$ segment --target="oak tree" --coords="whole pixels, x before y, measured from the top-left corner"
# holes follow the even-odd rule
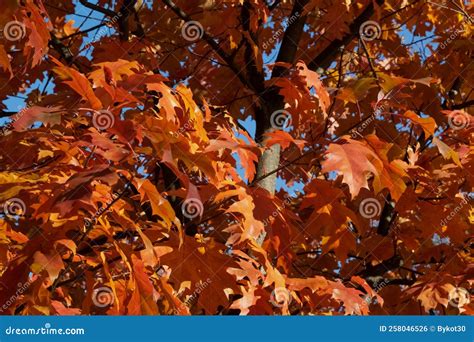
[[[34,315],[143,314],[294,314],[362,315],[371,314],[474,314],[471,290],[474,274],[472,253],[474,213],[473,202],[473,6],[464,1],[388,0],[156,0],[80,1],[5,0],[0,15],[0,90],[2,126],[0,141],[0,310],[2,314]]]

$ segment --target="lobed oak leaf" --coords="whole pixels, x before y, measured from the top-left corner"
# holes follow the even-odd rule
[[[246,315],[250,312],[250,308],[256,305],[257,301],[261,297],[255,294],[256,287],[250,287],[247,291],[247,287],[241,286],[242,297],[234,301],[230,307],[232,309],[236,309],[240,310],[240,314],[242,315]]]
[[[247,278],[252,286],[258,286],[259,281],[262,277],[262,273],[258,269],[258,265],[256,265],[256,262],[252,262],[252,260],[247,260],[244,259],[236,261],[240,268],[233,268],[231,267],[227,268],[227,272],[232,275],[236,277],[237,281],[241,281],[245,278]]]
[[[369,313],[367,300],[363,299],[363,294],[361,291],[351,288],[346,287],[339,281],[333,283],[333,288],[332,297],[337,300],[341,302],[344,306],[344,315],[366,315]]]
[[[375,298],[377,299],[377,303],[381,305],[382,307],[384,302],[382,297],[367,284],[366,280],[358,276],[352,276],[350,281],[361,286],[365,291],[370,298]]]
[[[228,303],[224,288],[228,287],[235,290],[238,288],[234,277],[226,272],[227,267],[235,267],[236,265],[233,259],[230,255],[223,253],[226,247],[210,238],[205,241],[185,235],[183,244],[181,248],[177,248],[179,243],[175,237],[170,245],[174,248],[174,252],[165,255],[160,258],[161,264],[171,267],[171,274],[170,278],[175,282],[176,290],[183,281],[191,281],[193,291],[198,294],[195,305],[191,309],[195,310],[199,309],[204,310],[206,314],[214,314],[222,303]],[[183,260],[188,260],[188,262],[183,262]],[[195,290],[199,288],[199,292]],[[184,307],[188,310],[187,306]]]
[[[95,94],[93,90],[91,85],[86,77],[82,74],[76,70],[70,67],[64,65],[56,59],[52,58],[51,59],[57,66],[52,69],[58,76],[62,80],[84,99],[88,101],[94,110],[98,110],[102,109],[102,104],[98,97]]]
[[[23,17],[23,23],[29,33],[27,42],[25,44],[25,53],[32,56],[32,65],[33,67],[39,64],[41,60],[48,50],[48,45],[51,38],[50,30],[51,28],[51,23],[44,20],[44,12],[32,2],[28,2],[26,10]]]
[[[328,292],[330,286],[330,282],[325,277],[321,276],[316,276],[309,278],[287,278],[286,283],[290,289],[297,291],[301,291],[305,288],[309,288],[312,292],[321,291],[322,289],[322,293],[326,292],[327,293],[331,293],[330,291]]]
[[[164,198],[161,195],[151,181],[147,179],[135,179],[133,182],[141,196],[141,200],[144,201],[144,200],[149,201],[152,208],[153,214],[159,216],[166,224],[170,229],[172,222],[175,222],[176,215],[173,209],[168,201]]]
[[[186,112],[189,116],[189,119],[187,123],[188,127],[190,124],[196,133],[196,134],[201,140],[205,142],[209,141],[206,130],[204,128],[204,117],[201,108],[199,108],[193,99],[193,95],[191,90],[183,85],[178,85],[176,90],[181,96],[181,98],[184,103],[183,108],[185,108]]]
[[[368,176],[371,174],[378,175],[382,168],[382,164],[376,154],[367,145],[362,142],[346,138],[344,144],[330,144],[326,153],[326,158],[322,163],[322,172],[338,172],[343,174],[343,182],[348,185],[351,195],[355,198],[359,193],[361,188],[368,188]]]
[[[300,74],[306,78],[307,85],[309,89],[314,88],[316,96],[319,100],[319,104],[322,111],[326,113],[330,106],[331,100],[328,92],[322,83],[317,72],[310,70],[302,60],[297,63],[297,67],[299,70]]]
[[[365,137],[367,144],[371,147],[378,157],[382,165],[379,174],[374,174],[374,189],[377,194],[386,188],[390,191],[392,197],[396,202],[398,200],[407,188],[405,181],[406,178],[409,178],[406,171],[408,167],[407,163],[401,160],[397,159],[389,161],[389,155],[392,148],[393,144],[385,142],[379,139],[376,135],[372,134]]]
[[[18,113],[16,119],[12,125],[15,131],[23,131],[27,129],[36,122],[41,122],[47,125],[51,125],[60,124],[61,120],[60,107],[47,107],[33,106],[25,109]]]
[[[425,133],[426,137],[428,137],[433,136],[437,126],[435,121],[432,117],[422,118],[412,111],[408,111],[404,113],[404,116],[409,119],[414,123],[422,128]]]
[[[155,91],[159,93],[161,97],[159,104],[159,109],[164,108],[164,115],[160,113],[167,121],[176,122],[177,118],[177,113],[176,109],[180,109],[181,107],[177,99],[173,93],[171,89],[162,82],[158,82],[154,83],[147,83],[147,89],[150,91]]]
[[[39,274],[43,271],[47,272],[51,281],[54,282],[59,275],[64,266],[62,259],[59,254],[54,251],[50,253],[45,254],[39,251],[35,252],[33,257],[34,261],[32,265],[31,264],[31,269],[34,273]]]
[[[349,209],[338,202],[334,202],[334,203],[326,205],[319,209],[313,212],[309,219],[311,223],[309,231],[313,232],[314,236],[321,239],[322,253],[324,254],[334,250],[337,259],[341,261],[346,259],[350,252],[356,249],[356,237],[351,230],[350,222],[358,223],[358,220],[355,214]]]
[[[150,280],[146,270],[145,265],[142,260],[139,259],[134,255],[131,256],[131,261],[133,269],[133,274],[136,284],[140,299],[136,304],[134,309],[129,303],[128,308],[134,310],[133,314],[152,315],[156,315],[159,313],[158,308],[156,302],[157,294]],[[136,309],[139,309],[137,314]]]
[[[136,74],[136,72],[140,70],[141,66],[137,61],[131,61],[120,59],[116,61],[110,62],[105,62],[94,64],[93,67],[99,67],[95,70],[89,74],[88,78],[92,80],[95,87],[101,86],[103,82],[104,78],[109,80],[108,84],[115,83],[123,80],[125,77]]]
[[[275,131],[264,134],[267,138],[264,142],[266,147],[270,147],[276,144],[279,144],[283,150],[287,149],[290,145],[290,144],[294,144],[302,151],[306,142],[303,140],[294,139],[290,134],[281,130],[277,130],[279,131]]]
[[[77,247],[74,241],[69,239],[61,239],[54,242],[55,249],[58,249],[58,245],[59,245],[68,249],[75,254],[76,254]]]

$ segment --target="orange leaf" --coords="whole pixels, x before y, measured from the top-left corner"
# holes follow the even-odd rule
[[[265,141],[265,146],[270,147],[276,144],[279,144],[282,148],[283,150],[287,149],[290,145],[292,143],[296,145],[300,150],[300,151],[304,148],[305,142],[304,140],[297,140],[293,138],[290,134],[284,131],[280,130],[277,131],[275,131],[264,134],[268,137]]]
[[[82,98],[88,101],[93,109],[98,110],[102,109],[102,103],[95,94],[89,82],[85,76],[76,70],[72,68],[65,66],[57,60],[51,57],[52,61],[59,67],[54,67],[53,69],[61,80],[67,80],[64,82],[80,95],[82,96]]]

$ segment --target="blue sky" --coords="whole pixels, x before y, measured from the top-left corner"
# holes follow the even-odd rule
[[[76,1],[76,14],[66,16],[67,20],[74,20],[74,27],[80,27],[80,30],[85,30],[93,27],[104,21],[104,16],[100,13],[86,8]],[[43,82],[37,81],[29,86],[25,94],[17,94],[17,96],[12,96],[3,101],[7,108],[6,111],[19,111],[26,106],[25,99],[25,95],[36,89],[43,90],[46,84],[47,76]],[[113,35],[115,32],[114,28],[103,26],[88,33],[82,47],[103,35]],[[295,191],[301,191],[304,185],[300,182],[296,182],[289,188],[282,179],[278,178],[277,183],[277,191],[281,189],[294,195]],[[412,45],[412,52],[419,52],[421,56],[427,58],[431,52],[423,47],[428,43],[432,43],[432,39],[428,39],[423,42]],[[251,117],[239,121],[252,137],[254,137],[256,127],[255,122]],[[425,37],[416,36],[404,28],[399,33],[403,38],[406,43],[415,42]],[[274,63],[276,59],[279,43],[272,52],[264,55],[264,63],[269,64]],[[92,46],[81,51],[81,55],[91,57]],[[50,93],[54,91],[54,81],[50,81],[46,88],[46,93]],[[0,124],[5,124],[9,118],[1,118]],[[240,166],[237,169],[242,178],[244,173]],[[273,26],[271,18],[266,25]],[[149,5],[152,1],[144,1],[145,5]],[[433,33],[428,33],[428,38]],[[270,77],[269,72],[266,77]],[[238,162],[238,156],[235,157]],[[423,49],[424,55],[421,52]]]

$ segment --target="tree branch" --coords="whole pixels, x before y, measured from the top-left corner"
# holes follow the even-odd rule
[[[296,0],[292,10],[290,18],[297,18],[294,20],[290,20],[291,24],[286,29],[283,36],[281,45],[277,56],[276,63],[294,64],[296,54],[307,17],[302,15],[305,6],[309,0]],[[263,138],[265,134],[274,129],[271,125],[271,114],[285,108],[284,98],[279,93],[279,88],[275,86],[271,86],[264,91],[260,96],[260,106],[257,111],[255,116],[256,124],[256,141],[260,142]],[[276,172],[271,171],[278,168],[280,160],[280,145],[276,144],[264,151],[258,162],[256,178],[261,180],[257,184],[271,194],[274,194],[276,185]],[[283,76],[287,72],[287,68],[280,66],[274,66],[272,73],[272,80]]]
[[[116,12],[99,6],[95,4],[89,3],[88,1],[84,0],[79,0],[82,5],[86,7],[99,12],[102,13],[107,16],[112,17],[116,16],[117,14]]]
[[[458,110],[466,108],[473,106],[474,106],[474,100],[470,100],[463,103],[457,104],[455,104],[449,107],[448,109],[453,110]]]
[[[364,10],[349,26],[349,32],[341,39],[337,39],[333,41],[311,61],[308,65],[308,69],[315,70],[320,68],[327,69],[337,54],[341,46],[347,46],[353,39],[359,35],[359,30],[362,24],[371,18],[374,13],[374,5],[371,1],[368,6]],[[374,0],[380,6],[384,4],[384,0]]]
[[[275,0],[273,4],[269,5],[268,4],[268,9],[271,11],[275,9],[281,2],[281,0]]]
[[[84,30],[75,32],[67,36],[60,38],[61,41],[69,39],[75,36],[85,34],[106,25],[107,23],[104,22]]]
[[[263,73],[258,69],[257,64],[258,63],[254,55],[254,47],[257,43],[258,39],[255,35],[251,30],[250,24],[251,14],[251,10],[252,6],[249,0],[245,0],[241,12],[241,19],[243,28],[246,33],[243,37],[243,41],[245,46],[245,50],[244,54],[248,80],[252,83],[252,86],[256,89],[258,94],[262,93],[265,87],[264,83],[265,81]]]
[[[214,39],[212,36],[210,36],[203,28],[203,33],[202,37],[205,42],[216,52],[219,57],[225,61],[229,68],[230,68],[243,84],[250,88],[251,90],[256,91],[248,80],[244,78],[239,69],[235,64],[233,60],[230,55],[226,53]],[[162,0],[164,4],[171,8],[172,11],[182,20],[186,22],[192,21],[191,17],[178,7],[170,0]]]

